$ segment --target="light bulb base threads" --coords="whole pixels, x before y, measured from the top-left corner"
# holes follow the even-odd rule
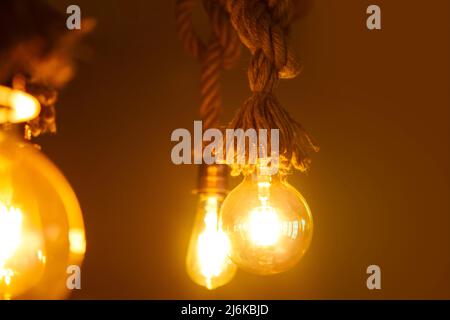
[[[199,171],[197,187],[194,191],[194,193],[205,193],[224,194],[228,194],[228,184],[229,166],[222,164],[213,164],[211,165],[203,164],[199,166]]]

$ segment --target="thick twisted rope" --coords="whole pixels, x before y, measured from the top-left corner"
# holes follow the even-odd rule
[[[226,0],[226,7],[230,14],[231,21],[241,40],[253,54],[248,71],[249,84],[253,94],[240,109],[230,124],[232,128],[241,128],[245,130],[252,128],[256,130],[263,129],[279,129],[279,141],[280,153],[283,167],[288,168],[292,165],[296,169],[303,171],[308,171],[311,160],[309,156],[309,152],[317,152],[319,148],[312,138],[299,123],[294,120],[287,111],[282,108],[273,92],[279,78],[292,78],[299,74],[301,69],[288,42],[288,37],[292,20],[292,0]]]
[[[228,69],[233,65],[240,55],[240,41],[230,22],[229,15],[224,6],[224,3],[218,0],[203,0],[203,6],[209,18],[212,30],[210,37],[206,45],[195,32],[192,22],[192,11],[195,4],[195,0],[178,0],[176,4],[176,16],[179,35],[185,49],[202,64],[201,85],[201,96],[200,115],[205,129],[218,126],[221,109],[220,82],[220,76],[222,69]]]

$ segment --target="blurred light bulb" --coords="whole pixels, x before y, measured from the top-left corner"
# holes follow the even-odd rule
[[[231,244],[230,257],[237,266],[249,272],[260,274],[272,274],[286,271],[295,265],[307,250],[311,241],[313,228],[312,217],[307,203],[298,191],[288,184],[284,175],[279,174],[271,176],[263,174],[259,169],[257,173],[246,175],[243,182],[230,192],[225,199],[221,209],[221,228],[227,234]]]
[[[8,207],[0,202],[0,278],[1,280],[3,275],[7,274],[5,267],[7,261],[14,253],[19,246],[21,242],[22,234],[22,227],[23,215],[21,211],[13,207]],[[9,277],[7,282],[11,282]]]
[[[33,217],[27,214],[23,214],[20,209],[4,204],[2,199],[0,199],[0,292],[3,292],[1,299],[9,299],[25,291],[28,287],[33,285],[40,280],[44,272],[45,264],[45,257],[41,226],[38,217]]]
[[[84,226],[80,208],[76,197],[67,181],[55,166],[41,153],[33,146],[19,139],[9,130],[0,130],[0,299],[12,299],[16,298],[33,299],[55,299],[64,297],[68,292],[66,285],[66,270],[68,265],[80,265],[84,256],[85,246]]]
[[[226,234],[219,228],[218,221],[220,206],[223,200],[223,196],[216,194],[200,194],[197,215],[188,250],[186,261],[187,270],[189,275],[194,282],[209,289],[214,289],[227,283],[232,279],[236,272],[236,267],[228,257],[230,248],[230,243]]]
[[[16,123],[25,122],[29,120],[33,119],[39,115],[40,111],[40,105],[37,99],[31,95],[27,93],[20,90],[16,90],[5,86],[0,86],[0,123],[7,123],[5,122]]]

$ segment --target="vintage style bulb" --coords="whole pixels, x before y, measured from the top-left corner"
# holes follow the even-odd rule
[[[78,202],[70,186],[64,177],[50,161],[32,145],[17,138],[11,131],[0,130],[0,299],[28,298],[33,299],[52,299],[63,298],[68,292],[66,287],[67,269],[69,265],[80,265],[83,259],[86,247],[83,220]]]
[[[274,274],[288,270],[297,263],[309,247],[312,238],[313,224],[310,210],[302,195],[287,182],[285,175],[279,174],[275,175],[263,174],[258,169],[258,172],[246,175],[243,182],[230,192],[224,201],[221,211],[221,228],[227,234],[231,244],[230,257],[241,269],[258,274]]]
[[[84,257],[86,246],[83,219],[77,199],[72,189],[60,171],[34,146],[20,138],[16,131],[19,127],[15,123],[24,122],[38,116],[40,109],[39,102],[32,96],[22,91],[0,86],[0,299],[56,299],[63,298],[69,293],[66,284],[68,266],[80,266]]]
[[[230,243],[227,236],[219,227],[218,220],[220,207],[223,200],[223,196],[219,194],[199,194],[198,209],[186,259],[186,265],[188,274],[194,282],[209,289],[214,289],[227,283],[233,278],[236,272],[236,267],[229,258]]]
[[[42,227],[40,223],[40,218],[35,211],[31,210],[25,213],[20,209],[11,205],[11,199],[9,195],[11,192],[6,191],[1,193],[0,204],[0,288],[1,298],[8,299],[21,293],[37,283],[44,273],[46,252],[42,234]]]

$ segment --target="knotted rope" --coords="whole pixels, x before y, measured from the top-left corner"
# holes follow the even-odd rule
[[[292,118],[286,110],[282,108],[273,92],[280,78],[292,78],[298,75],[301,69],[289,44],[288,37],[292,20],[292,0],[226,0],[226,7],[230,15],[231,21],[241,40],[253,55],[248,70],[248,77],[252,95],[239,110],[229,126],[234,129],[241,128],[245,130],[252,128],[256,130],[263,129],[279,129],[279,146],[282,169],[287,169],[292,166],[300,171],[308,171],[311,160],[309,153],[318,151],[319,147],[301,125]]]
[[[212,31],[206,46],[195,31],[192,22],[192,11],[195,4],[195,0],[177,0],[176,7],[176,16],[179,35],[186,50],[201,63],[202,67],[201,74],[201,93],[200,116],[203,122],[203,129],[218,127],[220,114],[222,109],[220,91],[220,76],[222,69],[228,69],[236,62],[240,54],[240,40],[230,22],[229,15],[225,8],[225,3],[217,0],[202,0],[204,8],[208,16],[211,26]],[[199,169],[199,176],[197,192],[227,193],[228,170],[227,165],[217,165],[201,166]]]
[[[185,49],[202,64],[201,81],[201,96],[200,115],[205,129],[219,126],[219,118],[221,110],[220,81],[220,74],[222,70],[230,68],[238,58],[240,54],[240,41],[230,22],[230,18],[223,1],[213,0],[203,0],[203,6],[208,16],[211,26],[212,32],[206,45],[195,31],[192,22],[192,13],[196,0],[177,0],[176,7],[176,16],[178,31],[181,40]]]

